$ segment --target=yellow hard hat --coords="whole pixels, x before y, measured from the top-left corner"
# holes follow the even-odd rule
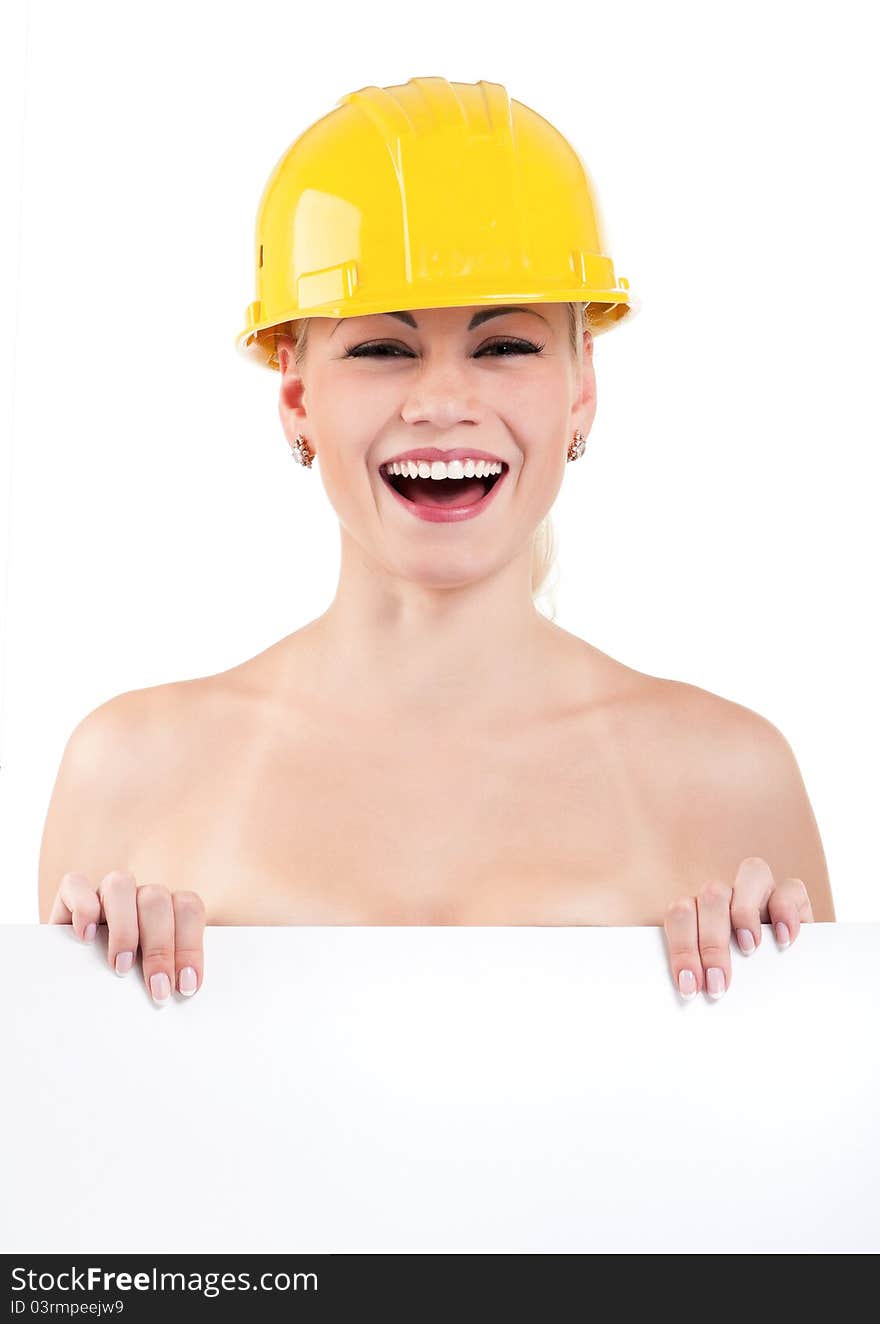
[[[390,311],[512,302],[586,302],[593,333],[602,333],[639,309],[625,278],[616,276],[606,249],[603,218],[593,183],[579,154],[549,122],[492,82],[452,83],[441,77],[420,77],[389,87],[368,86],[346,95],[296,139],[272,171],[259,204],[255,234],[256,298],[246,309],[246,326],[235,342],[242,353],[277,370],[276,337],[293,320],[314,316],[340,318]]]

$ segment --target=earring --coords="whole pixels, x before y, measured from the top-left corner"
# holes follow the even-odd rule
[[[567,456],[567,461],[573,461],[581,457],[585,451],[586,439],[580,430],[574,432],[574,438],[568,449]]]
[[[311,467],[315,454],[308,441],[298,434],[291,450],[292,457],[300,464],[307,468]]]

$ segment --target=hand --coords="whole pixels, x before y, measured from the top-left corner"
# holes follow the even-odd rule
[[[664,928],[668,942],[673,981],[684,999],[688,1000],[705,986],[710,998],[719,999],[729,986],[731,978],[730,941],[732,930],[736,932],[739,948],[748,956],[761,944],[761,923],[771,923],[779,946],[784,949],[797,939],[802,922],[813,922],[813,912],[805,884],[798,878],[788,878],[776,885],[770,866],[761,857],[747,857],[740,865],[732,888],[719,881],[708,882],[697,897],[682,896],[667,907]]]
[[[190,997],[202,984],[204,966],[203,943],[205,908],[201,897],[193,891],[178,891],[172,894],[161,885],[137,885],[134,875],[127,871],[115,870],[106,875],[96,890],[82,873],[70,872],[63,876],[48,922],[52,924],[72,924],[75,932],[85,942],[93,941],[103,916],[108,926],[108,962],[118,975],[124,975],[133,967],[139,944],[142,950],[144,980],[157,1006],[168,1005],[173,987]]]

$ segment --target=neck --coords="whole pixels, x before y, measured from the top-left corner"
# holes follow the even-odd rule
[[[336,595],[328,610],[308,627],[313,647],[308,692],[315,705],[380,720],[464,721],[489,714],[517,716],[534,708],[544,686],[548,656],[561,632],[536,609],[531,594],[531,550],[478,581],[461,585],[428,585],[401,578],[364,561],[363,555],[346,538]]]

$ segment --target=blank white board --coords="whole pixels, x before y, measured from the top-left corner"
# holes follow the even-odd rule
[[[662,929],[558,927],[208,927],[204,986],[194,997],[154,1008],[137,969],[121,980],[106,965],[106,929],[86,948],[66,925],[1,927],[4,1190],[0,1239],[3,1252],[325,1252],[329,1251],[864,1252],[880,1250],[880,1106],[880,924],[812,924],[783,952],[765,925],[760,949],[748,959],[733,949],[732,985],[721,1001],[681,1001],[670,980]]]

